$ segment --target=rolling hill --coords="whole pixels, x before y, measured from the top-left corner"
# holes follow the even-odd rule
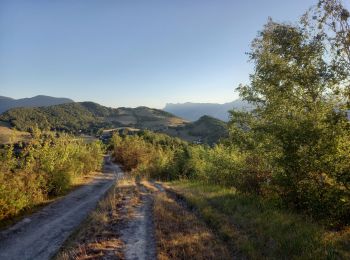
[[[228,134],[227,125],[224,121],[208,116],[203,116],[196,121],[188,123],[182,126],[174,127],[170,127],[164,132],[172,136],[178,137],[184,140],[197,143],[205,143],[211,145],[216,143],[222,138],[227,137]]]
[[[234,109],[241,110],[246,109],[250,110],[252,106],[246,102],[238,99],[232,102],[222,104],[210,103],[189,103],[191,102],[174,104],[172,103],[168,103],[163,110],[190,121],[196,121],[201,117],[207,115],[224,121],[228,121],[229,117],[228,111]]]
[[[41,95],[39,95],[31,98],[13,99],[8,97],[0,96],[0,114],[8,110],[9,109],[19,107],[34,107],[49,106],[67,103],[71,103],[75,101],[72,100],[67,98],[59,98]]]
[[[159,130],[165,127],[172,126],[177,126],[185,123],[186,121],[161,110],[153,109],[145,107],[131,108],[113,108],[105,107],[93,102],[79,102],[77,103],[70,103],[46,107],[24,108],[16,108],[8,110],[0,116],[0,120],[7,122],[18,129],[26,132],[37,125],[40,129],[46,129],[70,132],[74,133],[81,132],[94,132],[100,128],[104,128],[126,126],[131,126],[144,129]]]
[[[101,129],[108,129],[120,127],[130,127],[138,129],[146,129],[158,132],[166,133],[173,136],[177,136],[188,141],[197,141],[211,144],[216,142],[221,137],[226,136],[226,124],[219,120],[209,117],[203,117],[196,122],[189,122],[183,119],[165,111],[146,107],[128,108],[123,107],[119,108],[110,108],[91,102],[78,102],[76,103],[69,103],[45,107],[23,108],[13,108],[0,115],[0,120],[22,131],[29,131],[35,127],[43,129],[68,132],[77,134],[78,133],[96,134]]]

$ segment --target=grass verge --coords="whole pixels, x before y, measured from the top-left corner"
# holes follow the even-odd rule
[[[182,203],[178,201],[167,193],[158,191],[153,193],[154,197],[153,211],[155,228],[155,234],[157,249],[157,259],[161,260],[174,259],[233,259],[229,251],[224,243],[208,228],[204,222],[200,219]],[[150,184],[143,183],[147,188],[153,190]]]
[[[346,229],[340,232],[331,232],[326,230],[321,226],[314,223],[298,215],[280,209],[271,202],[262,200],[257,197],[240,194],[233,190],[211,185],[203,184],[198,182],[182,181],[167,183],[169,189],[185,200],[187,204],[196,209],[207,225],[217,232],[226,243],[233,253],[238,252],[249,259],[350,259],[350,229]]]

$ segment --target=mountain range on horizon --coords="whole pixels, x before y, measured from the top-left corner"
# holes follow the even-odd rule
[[[167,103],[163,110],[190,121],[195,121],[202,117],[202,116],[207,115],[219,119],[223,121],[229,121],[229,111],[233,109],[238,110],[251,110],[252,106],[248,102],[238,99],[237,100],[230,102],[222,104],[214,103],[194,103],[190,102],[182,103]]]
[[[228,111],[233,109],[240,110],[248,110],[253,107],[247,103],[248,102],[238,99],[237,100],[230,102],[222,104],[216,103],[196,103],[192,102],[180,103],[167,103],[162,110],[170,113],[189,121],[196,121],[202,117],[206,115],[225,121],[229,121],[229,113]],[[43,95],[38,95],[33,97],[27,98],[14,99],[10,97],[0,96],[0,114],[10,109],[20,107],[46,107],[50,106],[63,104],[68,103],[72,103],[75,101],[69,98],[55,97]]]
[[[62,104],[75,102],[71,99],[67,98],[54,97],[42,95],[38,95],[33,97],[28,98],[14,99],[9,97],[1,96],[0,97],[0,114],[12,108],[23,107],[43,107]]]

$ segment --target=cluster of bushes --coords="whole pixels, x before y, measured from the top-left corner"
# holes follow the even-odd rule
[[[115,134],[112,139],[113,148],[115,159],[124,166],[126,170],[138,175],[155,179],[165,180],[190,179],[236,189],[239,192],[272,199],[279,205],[301,211],[332,226],[349,224],[350,201],[349,199],[350,193],[346,186],[349,166],[350,146],[348,139],[338,140],[337,151],[333,150],[329,151],[327,156],[333,156],[323,164],[332,165],[332,171],[327,171],[319,165],[312,170],[308,168],[304,169],[292,165],[304,163],[310,167],[318,158],[309,150],[300,157],[294,158],[275,143],[269,149],[266,145],[272,145],[263,143],[263,139],[255,139],[255,145],[248,149],[247,138],[243,145],[232,138],[212,147],[201,145],[195,145],[164,135],[146,131],[132,136],[120,136]],[[299,148],[298,154],[305,150],[305,144]],[[232,127],[232,132],[238,136],[236,128]],[[295,171],[287,172],[291,165]],[[257,133],[250,131],[250,136]],[[288,160],[280,160],[288,156]]]
[[[43,134],[36,132],[30,142],[21,147],[7,146],[0,149],[0,220],[6,219],[19,213],[21,210],[32,207],[44,201],[49,198],[64,194],[71,186],[75,178],[83,175],[100,168],[103,161],[103,146],[98,142],[86,144],[82,140],[63,134],[59,134],[49,133]]]
[[[161,180],[169,180],[188,179],[199,180],[204,183],[213,184],[229,187],[234,187],[243,192],[253,192],[258,194],[262,194],[262,183],[266,182],[268,174],[262,165],[253,160],[247,153],[240,152],[238,149],[231,145],[223,144],[219,144],[212,147],[205,145],[198,145],[190,144],[177,138],[170,137],[164,134],[155,133],[148,131],[143,131],[135,135],[122,135],[114,134],[111,140],[115,160],[123,165],[124,169],[134,174]]]
[[[179,172],[170,171],[170,162],[174,160],[178,153],[183,153],[187,146],[187,143],[177,138],[173,138],[163,134],[158,134],[148,131],[143,131],[136,135],[127,135],[119,136],[116,132],[113,136],[111,140],[114,156],[117,162],[121,163],[125,170],[133,172],[136,175],[140,175],[147,177],[169,179],[177,179]]]

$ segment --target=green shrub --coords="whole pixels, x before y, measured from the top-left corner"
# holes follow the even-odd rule
[[[57,135],[53,133],[48,133],[42,134],[36,131],[33,132],[34,137],[29,144],[22,148],[19,154],[15,155],[12,146],[6,146],[0,150],[0,220],[8,218],[17,214],[24,209],[32,207],[44,201],[49,197],[61,195],[68,191],[71,187],[74,178],[79,176],[101,168],[103,151],[102,144],[98,142],[87,144],[76,138],[66,135]]]

